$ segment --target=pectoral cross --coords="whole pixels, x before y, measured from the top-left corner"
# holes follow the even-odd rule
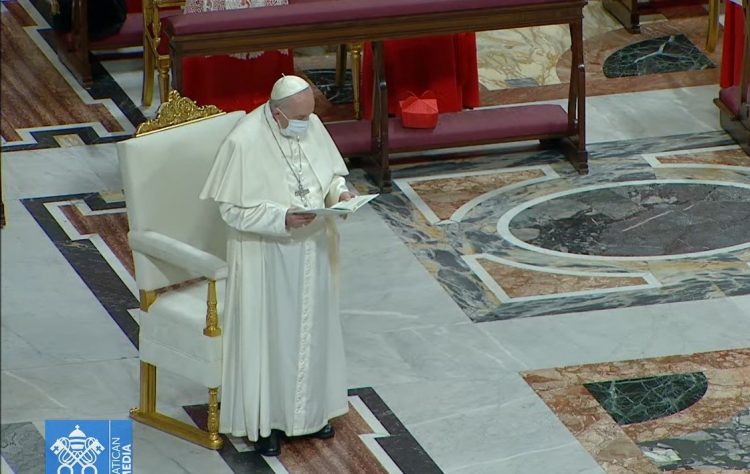
[[[298,189],[294,194],[299,197],[304,199],[306,195],[310,193],[309,189],[307,188],[303,188],[301,183],[300,182]]]

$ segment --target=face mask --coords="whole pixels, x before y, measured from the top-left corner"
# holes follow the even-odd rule
[[[288,123],[287,127],[279,130],[284,136],[291,137],[302,138],[306,134],[309,124],[309,120],[302,120],[288,119],[283,111],[279,110],[282,115],[287,119]]]

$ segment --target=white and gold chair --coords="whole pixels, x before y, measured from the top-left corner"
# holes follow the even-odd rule
[[[135,276],[140,293],[140,404],[129,413],[135,420],[211,449],[221,449],[222,440],[218,433],[218,389],[221,381],[222,341],[220,324],[223,304],[224,281],[227,277],[226,252],[226,227],[214,202],[200,200],[198,196],[209,173],[219,146],[244,113],[223,113],[215,107],[197,107],[194,102],[172,91],[167,102],[161,105],[156,119],[141,125],[133,138],[117,144],[130,229],[129,240],[135,266]],[[158,413],[156,401],[157,370],[163,369],[183,376],[208,388],[208,431]]]

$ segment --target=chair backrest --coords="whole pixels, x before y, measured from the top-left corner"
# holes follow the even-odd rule
[[[243,111],[216,116],[143,135],[118,143],[117,147],[126,201],[127,214],[131,231],[155,231],[176,239],[212,254],[222,259],[226,259],[226,241],[227,227],[222,220],[216,203],[210,200],[200,200],[199,195],[212,166],[218,150],[224,139],[243,116]],[[180,283],[196,276],[165,262],[134,252],[136,279],[140,290],[152,290]]]

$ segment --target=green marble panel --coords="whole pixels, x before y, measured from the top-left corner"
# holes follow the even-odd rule
[[[683,34],[678,35],[667,36],[646,40],[626,46],[612,54],[604,61],[603,72],[606,77],[611,78],[696,70],[703,70],[717,66],[707,57]]]
[[[671,415],[687,408],[697,402],[705,393],[707,389],[707,380],[704,374],[700,372],[695,372],[634,379],[618,380],[584,384],[587,389],[619,425],[625,425],[647,421]]]

